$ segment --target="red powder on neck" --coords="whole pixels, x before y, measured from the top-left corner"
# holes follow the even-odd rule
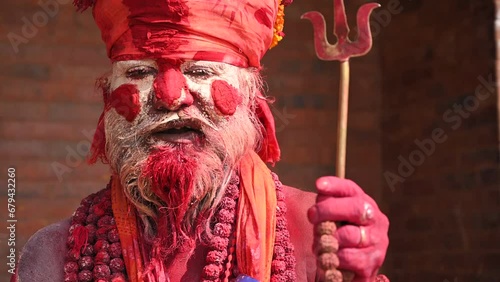
[[[235,113],[237,106],[243,101],[237,89],[230,85],[226,81],[220,80],[215,80],[211,86],[211,94],[214,101],[215,107],[224,115],[232,115]]]
[[[158,60],[158,67],[159,69],[158,74],[154,82],[154,87],[156,98],[166,104],[167,107],[171,108],[175,108],[179,106],[175,103],[180,103],[179,99],[181,96],[183,88],[189,100],[189,96],[192,99],[191,95],[188,95],[188,89],[186,80],[180,69],[180,61],[164,60]],[[183,101],[188,103],[193,101]]]
[[[136,85],[130,84],[123,84],[114,90],[111,94],[107,102],[106,108],[108,109],[113,108],[129,122],[132,122],[140,112],[139,92]]]

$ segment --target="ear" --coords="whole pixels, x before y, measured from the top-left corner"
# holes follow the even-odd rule
[[[107,101],[109,96],[109,84],[107,78],[99,78],[96,83],[96,87],[102,91],[102,94],[104,105],[103,111],[100,116],[98,122],[94,135],[90,151],[90,155],[88,156],[87,161],[90,164],[95,164],[99,158],[103,163],[109,163],[105,155],[105,146],[106,142],[105,131],[105,125],[104,123],[105,113],[108,109],[108,105]]]
[[[268,162],[274,165],[280,158],[280,150],[276,134],[274,118],[273,116],[267,100],[259,91],[256,96],[256,114],[259,119],[261,126],[262,136],[264,137],[261,149],[258,153],[261,158],[264,162]]]

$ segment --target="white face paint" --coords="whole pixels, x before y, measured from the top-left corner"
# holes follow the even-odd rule
[[[153,60],[131,60],[129,61],[120,61],[113,63],[111,76],[110,81],[110,90],[111,92],[120,86],[124,84],[131,84],[135,85],[139,91],[141,104],[145,104],[148,98],[148,93],[152,92],[152,86],[155,78],[152,71],[157,69],[156,62]],[[144,76],[140,79],[136,79],[142,74]]]
[[[228,64],[218,62],[202,61],[186,61],[179,66],[179,70],[184,76],[189,93],[182,89],[180,98],[171,107],[176,108],[185,100],[187,95],[193,96],[195,104],[202,106],[204,111],[208,111],[210,115],[215,111],[214,102],[211,91],[212,83],[217,80],[223,80],[236,89],[240,89],[239,74],[242,69]],[[126,84],[132,84],[136,86],[139,91],[139,95],[142,109],[148,104],[154,102],[154,82],[160,71],[158,63],[154,60],[131,60],[127,61],[120,61],[113,63],[110,88],[111,92],[120,86]],[[243,97],[243,104],[248,104],[248,97]],[[168,112],[176,112],[176,110],[169,109]]]
[[[161,123],[162,135],[158,134],[154,135],[158,140],[171,143],[191,143],[198,136],[187,129],[193,128],[199,130],[204,126],[208,126],[214,129],[225,126],[231,117],[220,112],[214,102],[212,84],[216,81],[223,81],[237,90],[238,94],[245,93],[237,107],[247,107],[250,99],[248,91],[240,91],[241,81],[246,84],[245,79],[241,79],[246,70],[225,63],[204,61],[188,61],[176,66],[165,60],[130,60],[114,62],[110,82],[110,93],[124,84],[134,85],[138,92],[140,107],[140,114],[131,122],[122,119],[113,108],[107,114],[107,119],[118,121],[113,123],[126,130],[127,128],[131,131],[153,131]],[[181,123],[179,122],[192,119],[195,123]],[[165,95],[156,95],[161,92],[168,93]],[[110,133],[114,128],[106,128]],[[178,94],[169,97],[170,93]],[[166,78],[160,83],[162,77]]]
[[[166,202],[153,194],[160,188],[152,181],[151,172],[170,183],[182,177],[193,189],[178,187],[182,191],[192,190],[188,202],[192,203],[182,216],[186,219],[184,226],[189,227],[199,223],[195,219],[197,214],[208,214],[203,211],[213,209],[222,197],[223,189],[242,157],[250,151],[257,148],[262,138],[260,131],[261,126],[249,103],[257,91],[259,79],[255,72],[222,63],[202,61],[191,61],[182,63],[177,69],[166,68],[161,61],[145,60],[114,62],[110,83],[111,96],[120,96],[120,91],[112,92],[120,88],[136,88],[141,108],[139,113],[133,121],[129,122],[113,108],[107,111],[104,119],[106,138],[106,156],[114,173],[118,176],[127,196],[136,206],[146,227],[145,233],[152,237],[155,233],[151,227],[157,218],[153,216],[158,209],[166,206],[177,207],[186,202]],[[224,86],[230,85],[242,96],[241,102],[232,115],[222,115],[217,109],[217,99],[213,100],[212,87],[217,85],[216,81],[223,82]],[[157,93],[159,89],[168,91],[178,89],[180,94],[176,101],[167,101],[171,104],[158,108]],[[173,71],[167,79],[162,80],[162,71]],[[183,86],[175,89],[175,79],[182,80]],[[163,89],[158,87],[157,83],[162,83]],[[132,85],[136,87],[120,87],[125,85]],[[206,222],[211,223],[210,217]],[[191,102],[186,102],[191,97]]]

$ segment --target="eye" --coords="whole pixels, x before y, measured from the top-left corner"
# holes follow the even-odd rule
[[[205,79],[206,79],[214,75],[215,74],[214,71],[207,67],[194,66],[189,68],[184,71],[184,74],[194,78]]]
[[[152,67],[146,66],[136,66],[138,67],[134,67],[127,70],[126,75],[127,78],[135,80],[140,80],[145,78],[148,76],[153,75],[153,76],[157,74],[157,70]]]

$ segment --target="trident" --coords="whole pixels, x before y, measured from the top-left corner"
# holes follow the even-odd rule
[[[369,21],[370,15],[374,9],[381,6],[377,3],[369,3],[361,6],[357,13],[358,36],[357,41],[353,42],[348,38],[349,30],[343,0],[333,0],[334,4],[334,34],[337,39],[336,44],[332,45],[327,41],[325,19],[321,13],[313,11],[302,14],[301,19],[308,19],[312,22],[314,30],[314,40],[315,50],[318,58],[325,61],[339,60],[340,64],[339,109],[336,156],[336,173],[339,178],[345,178],[346,148],[348,109],[349,81],[349,75],[350,71],[349,62],[349,58],[362,56],[368,53],[372,46],[372,39]],[[314,249],[317,256],[318,271],[321,281],[332,282],[350,281],[354,278],[354,274],[347,272],[342,273],[335,269],[336,253],[338,246],[333,235],[337,227],[334,222],[323,222],[317,226],[315,231],[318,239],[314,244]]]

